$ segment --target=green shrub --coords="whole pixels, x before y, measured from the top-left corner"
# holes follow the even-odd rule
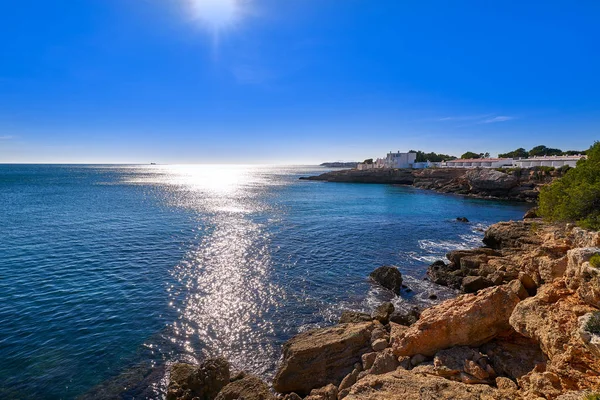
[[[584,400],[600,400],[600,393],[591,393],[586,395],[581,399]]]
[[[539,211],[541,216],[551,221],[575,221],[582,227],[596,230],[600,229],[600,142],[596,142],[587,153],[589,158],[579,161],[576,168],[568,170],[564,176],[541,189],[539,203]]]
[[[600,334],[600,312],[594,312],[590,319],[588,321],[585,327],[585,330],[592,333],[596,334]]]
[[[591,266],[596,268],[600,268],[600,254],[596,254],[592,256],[589,261]]]

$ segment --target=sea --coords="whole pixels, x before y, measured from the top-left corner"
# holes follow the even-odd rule
[[[495,222],[520,219],[529,206],[523,204],[476,199],[444,194],[404,186],[316,182],[298,179],[329,171],[316,166],[161,165],[0,165],[0,399],[161,399],[165,394],[168,365],[176,361],[197,362],[212,356],[225,356],[236,370],[244,370],[271,380],[284,342],[301,331],[335,324],[344,310],[369,311],[382,302],[393,301],[397,308],[426,307],[456,294],[424,280],[427,267],[453,249],[480,247],[484,229]],[[407,288],[398,297],[368,281],[369,272],[382,265],[396,265],[404,276]],[[457,223],[456,217],[467,217],[471,223]]]

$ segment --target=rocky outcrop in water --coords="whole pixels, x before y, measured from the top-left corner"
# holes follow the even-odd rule
[[[399,294],[402,288],[403,279],[401,274],[397,267],[391,266],[382,266],[373,271],[370,275],[370,278],[375,282],[387,289],[392,290],[394,293]]]
[[[560,171],[545,172],[535,168],[529,169],[518,169],[502,171],[484,168],[472,169],[446,168],[431,168],[429,169],[396,169],[360,170],[352,169],[328,172],[318,176],[304,177],[299,179],[333,182],[411,185],[418,188],[438,191],[444,193],[454,193],[476,197],[506,199],[531,202],[537,199],[540,187],[560,176]]]
[[[230,367],[228,362],[221,358],[207,360],[199,366],[195,366],[187,364],[179,363],[172,366],[170,374],[170,381],[167,396],[167,400],[212,400],[216,398],[219,393],[230,381]]]

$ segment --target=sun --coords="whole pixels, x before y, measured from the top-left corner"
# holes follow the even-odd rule
[[[242,0],[188,0],[194,18],[200,21],[212,29],[217,31],[232,26],[240,19],[242,12]]]

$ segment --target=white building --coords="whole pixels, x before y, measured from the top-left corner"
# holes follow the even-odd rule
[[[416,160],[417,153],[402,153],[398,151],[395,153],[391,152],[387,154],[385,161],[385,167],[390,168],[399,169],[412,168],[412,166]]]
[[[496,168],[509,167],[513,166],[513,158],[483,158],[481,159],[458,159],[449,161],[442,163],[442,167],[449,168]]]
[[[577,162],[586,156],[580,155],[573,156],[551,156],[535,157],[524,159],[517,159],[513,160],[513,167],[526,168],[537,167],[541,166],[548,167],[554,167],[558,168],[567,165],[571,167],[576,167]]]
[[[412,168],[416,169],[437,168],[442,167],[443,163],[441,162],[434,162],[429,161],[425,162],[417,162],[413,163]]]
[[[408,168],[412,168],[415,163],[417,154],[415,153],[405,153],[397,152],[395,153],[391,152],[387,154],[386,158],[380,158],[376,159],[373,163],[359,163],[357,167],[358,170],[363,170],[382,169],[386,168],[395,169]]]

